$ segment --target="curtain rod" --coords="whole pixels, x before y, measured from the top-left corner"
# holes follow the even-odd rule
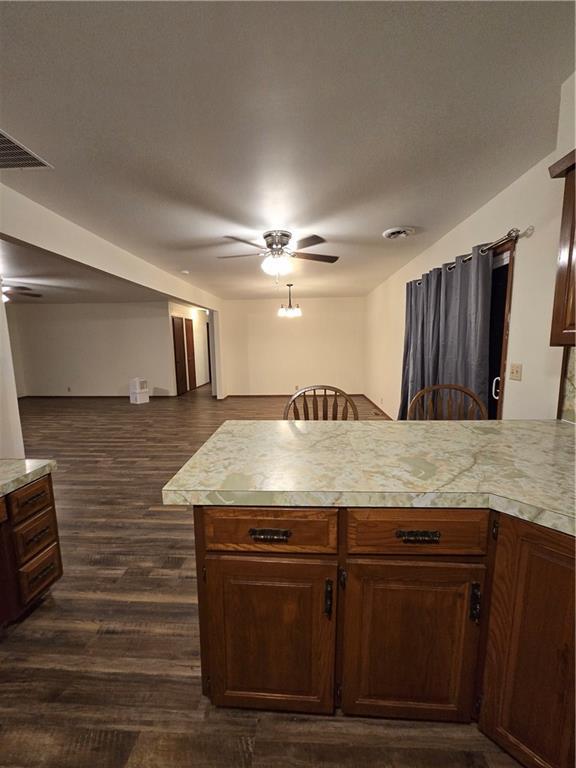
[[[522,232],[517,228],[511,228],[507,234],[492,242],[483,246],[479,250],[480,254],[485,255],[491,249],[508,241],[512,241],[517,242]],[[448,263],[447,270],[452,271],[455,267],[457,262]],[[468,254],[462,257],[462,261],[468,261],[472,258],[472,254]],[[418,286],[422,284],[422,280],[417,280],[416,285]]]
[[[510,240],[517,241],[520,235],[520,230],[516,228],[513,228],[508,231],[508,233],[495,241],[482,247],[479,249],[481,254],[486,254],[489,250]]]

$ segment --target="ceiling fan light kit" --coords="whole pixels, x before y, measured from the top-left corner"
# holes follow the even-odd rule
[[[289,295],[288,305],[286,307],[282,304],[277,313],[278,317],[290,318],[301,317],[302,315],[302,311],[298,304],[292,306],[292,301],[291,290],[294,284],[287,284]]]
[[[261,264],[262,270],[267,274],[274,277],[284,276],[291,273],[293,268],[290,254],[284,253],[280,255],[270,254],[266,256]]]
[[[266,274],[278,279],[291,273],[293,269],[293,259],[299,259],[324,263],[335,263],[340,257],[322,254],[301,252],[302,249],[306,249],[326,242],[323,237],[316,235],[309,235],[297,241],[293,249],[288,246],[293,236],[289,230],[276,229],[263,232],[264,247],[255,242],[234,236],[226,236],[226,239],[246,244],[258,249],[257,253],[217,256],[218,259],[232,259],[258,255],[264,258],[261,264],[261,268]],[[277,316],[290,318],[303,316],[299,305],[293,306],[291,300],[291,289],[294,284],[287,284],[289,291],[289,302],[287,306],[281,305]]]

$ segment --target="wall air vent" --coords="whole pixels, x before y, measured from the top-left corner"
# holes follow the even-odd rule
[[[53,168],[50,164],[39,157],[5,133],[0,130],[0,170],[5,169],[40,168]]]

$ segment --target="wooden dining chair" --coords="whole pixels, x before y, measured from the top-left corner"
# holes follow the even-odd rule
[[[350,412],[354,421],[359,419],[357,408],[352,398],[339,388],[325,385],[312,385],[300,389],[291,396],[284,410],[283,419],[290,419],[291,410],[294,420],[348,420]]]
[[[485,405],[473,391],[463,386],[454,384],[438,384],[421,389],[412,399],[409,405],[407,416],[408,420],[481,420],[488,419],[488,413]]]

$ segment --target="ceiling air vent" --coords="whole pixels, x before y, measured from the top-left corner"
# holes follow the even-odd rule
[[[0,169],[43,168],[45,167],[50,168],[53,167],[48,163],[17,142],[4,132],[0,131]]]

